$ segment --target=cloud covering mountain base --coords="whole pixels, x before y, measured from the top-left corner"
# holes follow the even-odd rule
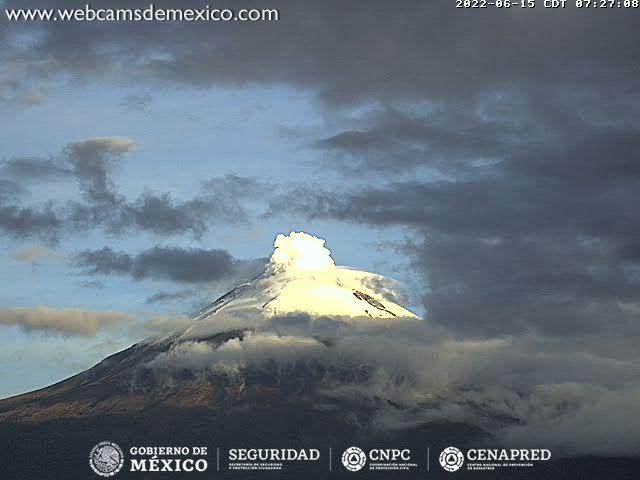
[[[480,340],[461,340],[425,322],[385,321],[366,318],[314,317],[303,313],[273,318],[260,328],[215,346],[208,341],[190,340],[177,344],[145,365],[162,385],[175,385],[187,370],[204,381],[220,375],[239,384],[248,384],[257,373],[273,377],[277,383],[288,384],[303,371],[313,372],[311,383],[297,393],[311,397],[319,404],[333,400],[361,403],[372,407],[375,413],[367,420],[371,428],[396,431],[437,422],[459,422],[476,425],[491,435],[491,440],[511,445],[544,445],[555,449],[556,454],[632,455],[640,451],[640,443],[635,439],[639,426],[636,408],[640,396],[639,370],[632,362],[586,353],[587,341],[579,345],[548,341],[536,336]]]

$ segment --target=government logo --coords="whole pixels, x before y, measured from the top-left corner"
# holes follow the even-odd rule
[[[93,447],[89,455],[89,464],[92,470],[98,475],[105,477],[109,477],[118,473],[121,469],[124,463],[124,456],[120,447],[115,443],[108,441],[102,441]]]
[[[444,449],[441,453],[439,457],[439,461],[441,465],[446,471],[450,472],[454,472],[460,469],[464,462],[464,456],[462,452],[458,449],[450,446]]]
[[[342,456],[342,463],[346,469],[353,472],[358,471],[363,468],[367,461],[367,457],[365,453],[360,448],[353,446],[345,450]]]

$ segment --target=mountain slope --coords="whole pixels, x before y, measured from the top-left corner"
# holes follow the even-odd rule
[[[491,440],[490,429],[522,422],[517,411],[499,403],[501,399],[486,399],[464,386],[453,385],[436,370],[436,359],[421,347],[434,340],[422,320],[396,303],[392,284],[378,275],[337,267],[321,239],[293,231],[289,236],[277,236],[273,253],[263,275],[230,291],[195,314],[188,327],[142,341],[107,358],[90,369],[52,386],[0,401],[0,451],[12,453],[0,455],[0,479],[48,478],[69,480],[91,478],[86,455],[95,444],[108,438],[126,448],[139,445],[203,445],[211,447],[300,447],[341,450],[352,445],[395,448],[405,445],[424,457],[426,445],[436,452],[448,446],[477,446]],[[554,462],[539,469],[519,471],[518,478],[632,478],[640,465],[636,460],[577,458]],[[242,478],[352,477],[336,460],[330,476],[324,463],[313,466],[314,471],[243,472]],[[514,478],[511,471],[456,473],[457,478]],[[450,478],[449,473],[435,468],[428,475],[434,478]],[[421,373],[433,369],[437,384],[426,382]],[[424,470],[402,473],[403,478],[424,478]],[[237,472],[207,472],[223,478],[238,477]],[[117,478],[146,478],[122,470]],[[457,355],[445,339],[443,355]],[[177,478],[171,475],[153,474],[153,478]],[[526,396],[515,393],[526,404]]]
[[[222,296],[195,314],[191,325],[158,338],[147,339],[107,358],[89,370],[47,388],[0,401],[0,421],[35,422],[58,418],[111,414],[129,414],[162,404],[169,407],[198,406],[213,408],[246,395],[260,395],[263,389],[256,379],[240,393],[234,392],[238,387],[225,376],[217,373],[196,376],[190,368],[172,369],[170,383],[158,374],[153,362],[164,355],[181,350],[184,345],[191,346],[196,341],[214,350],[232,340],[242,341],[247,333],[251,333],[273,320],[289,315],[304,315],[348,319],[360,317],[393,321],[418,321],[416,316],[374,290],[372,286],[380,283],[384,278],[374,274],[336,267],[322,240],[304,233],[293,232],[288,236],[280,235],[276,238],[274,252],[262,275]],[[298,387],[308,391],[313,388],[310,383]],[[303,376],[297,383],[313,382]],[[296,383],[291,378],[286,384]]]

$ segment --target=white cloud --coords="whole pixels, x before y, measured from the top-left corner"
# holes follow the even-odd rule
[[[242,377],[247,370],[258,368],[276,375],[289,375],[293,366],[311,365],[324,371],[315,392],[325,399],[339,398],[370,402],[376,405],[377,415],[372,421],[374,428],[397,429],[440,421],[461,421],[479,426],[506,444],[534,444],[552,447],[557,454],[625,454],[640,446],[634,439],[640,425],[634,416],[640,395],[640,358],[627,350],[616,351],[614,338],[611,345],[602,345],[597,354],[591,346],[592,339],[551,340],[535,335],[478,340],[458,339],[448,332],[424,322],[376,321],[370,318],[350,319],[348,324],[338,318],[308,318],[301,316],[276,319],[241,339],[232,339],[219,346],[205,341],[188,341],[157,357],[148,365],[165,370],[188,368]],[[606,442],[607,449],[599,449]]]
[[[247,333],[243,340],[235,338],[229,340],[216,348],[206,341],[188,341],[179,344],[167,352],[159,355],[148,364],[153,368],[180,369],[188,368],[233,371],[254,364],[263,364],[267,362],[276,362],[277,364],[290,363],[305,359],[319,358],[326,350],[326,346],[314,339],[291,336],[280,336],[270,333],[259,333],[255,334]]]

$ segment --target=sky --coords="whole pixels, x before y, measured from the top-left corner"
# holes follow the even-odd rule
[[[456,9],[453,2],[343,2],[329,1],[240,2],[280,9],[280,21],[256,23],[14,23],[0,22],[0,398],[17,394],[58,381],[145,337],[176,326],[206,302],[259,273],[278,233],[303,230],[326,239],[336,263],[389,276],[406,283],[407,307],[457,339],[509,340],[585,355],[585,365],[617,361],[637,367],[640,305],[640,231],[636,213],[640,198],[640,44],[637,40],[638,10],[543,9]],[[146,7],[146,3],[99,2],[103,6]],[[25,5],[9,0],[1,8]],[[593,382],[610,387],[601,375]]]

